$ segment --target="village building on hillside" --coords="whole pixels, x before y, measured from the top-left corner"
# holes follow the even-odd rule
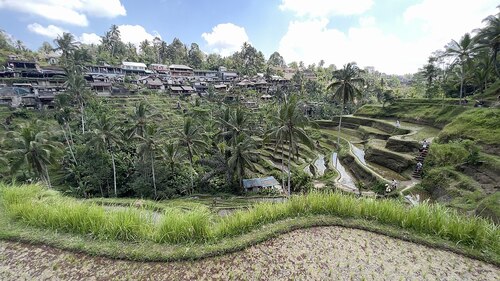
[[[95,75],[102,75],[110,77],[114,77],[123,75],[124,74],[124,70],[120,67],[107,65],[91,65],[86,67],[87,71],[87,74],[92,76]]]
[[[168,74],[169,72],[169,66],[162,64],[150,64],[149,67],[150,70],[152,70],[157,73],[162,74]]]
[[[194,72],[192,68],[188,66],[184,65],[179,65],[173,64],[169,66],[169,72],[171,77],[187,77],[194,76]]]
[[[199,80],[202,81],[212,81],[217,80],[218,76],[217,78],[218,71],[208,70],[194,70],[194,77]]]
[[[122,70],[126,73],[141,74],[147,73],[146,72],[147,67],[146,64],[138,62],[129,62],[124,61],[121,66]]]
[[[219,70],[217,74],[219,79],[224,82],[228,82],[236,80],[239,76],[237,72],[228,70],[227,69],[227,68],[222,66],[218,68],[220,69]]]

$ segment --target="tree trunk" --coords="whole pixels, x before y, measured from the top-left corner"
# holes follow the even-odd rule
[[[52,189],[51,184],[50,178],[47,167],[45,165],[44,167],[45,174],[46,180],[46,182],[50,190],[51,187]]]
[[[85,127],[84,112],[84,107],[82,102],[80,106],[81,116],[81,120],[82,132],[84,135],[85,131]]]
[[[462,105],[463,91],[464,77],[464,73],[463,64],[462,62],[461,69],[461,76],[460,93],[460,99],[459,104]]]
[[[154,191],[155,199],[157,199],[157,190],[155,174],[154,161],[154,153],[151,153],[151,163],[152,175]]]
[[[114,155],[112,151],[111,152],[111,148],[109,151],[111,155],[112,159],[113,176],[114,183],[113,181],[114,187],[114,192],[116,198],[117,196],[117,190],[116,173],[116,168]]]
[[[340,115],[338,129],[337,148],[337,156],[336,158],[335,169],[337,169],[339,159],[340,155],[340,149],[341,147],[340,142],[340,138],[341,126],[343,111],[344,107],[344,103],[342,101],[342,106]]]
[[[65,139],[69,149],[74,162],[75,162],[76,165],[77,163],[72,147],[72,144],[71,146],[65,130],[63,126],[61,126],[63,133]]]
[[[289,138],[289,147],[288,164],[288,196],[292,195],[291,194],[291,163],[292,145],[292,137],[290,133]]]
[[[283,168],[284,168],[284,143],[282,143],[281,148],[281,168],[280,168],[282,176],[282,185],[284,189],[285,186],[285,180]]]
[[[191,188],[190,192],[193,192],[194,190],[193,175],[193,168],[192,159],[190,162],[190,178]]]

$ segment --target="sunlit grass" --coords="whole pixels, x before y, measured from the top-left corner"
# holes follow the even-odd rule
[[[206,207],[199,207],[188,210],[169,207],[157,222],[141,213],[141,209],[126,207],[116,210],[110,210],[94,203],[89,203],[62,196],[58,193],[36,185],[14,186],[0,184],[0,202],[10,218],[32,226],[85,235],[90,235],[99,239],[109,239],[131,241],[146,240],[171,244],[205,242],[215,241],[247,233],[264,225],[292,218],[322,215],[353,219],[364,219],[400,228],[412,232],[433,236],[476,249],[488,249],[500,255],[500,231],[498,227],[486,220],[476,217],[466,217],[439,205],[423,204],[410,208],[397,201],[362,198],[336,193],[311,193],[307,195],[294,196],[284,203],[259,203],[248,209],[238,211],[226,217],[221,218],[214,214]]]

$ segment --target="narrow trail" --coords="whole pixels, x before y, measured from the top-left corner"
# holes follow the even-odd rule
[[[42,245],[33,245],[15,242],[0,241],[0,281],[26,280],[297,280],[478,280],[498,280],[500,269],[493,265],[448,252],[392,238],[366,231],[337,227],[317,227],[294,231],[235,253],[195,261],[175,262],[136,262],[110,259],[65,251]]]

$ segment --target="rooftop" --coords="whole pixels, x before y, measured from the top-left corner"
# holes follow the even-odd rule
[[[256,187],[268,187],[272,186],[279,185],[279,182],[272,176],[268,177],[262,178],[244,179],[243,180],[243,185],[245,189]]]
[[[122,64],[124,66],[132,66],[146,68],[146,64],[138,62],[129,62],[123,61]]]

